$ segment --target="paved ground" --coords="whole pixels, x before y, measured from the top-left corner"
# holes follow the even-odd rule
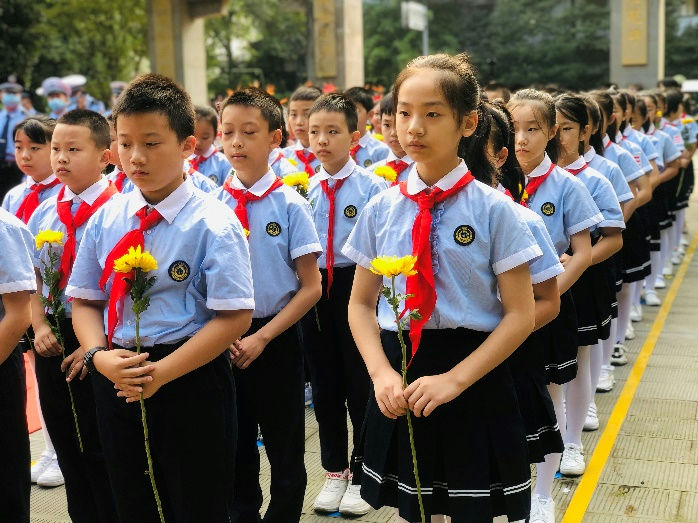
[[[556,520],[565,523],[653,523],[698,521],[698,305],[698,256],[691,249],[679,272],[660,295],[666,301],[661,308],[644,307],[644,322],[635,323],[636,339],[627,343],[630,364],[616,369],[616,386],[613,392],[596,395],[601,428],[597,432],[583,433],[588,469],[583,478],[555,480]],[[324,480],[320,464],[317,426],[311,409],[306,410],[306,463],[308,478],[302,522],[332,522],[338,518],[316,515],[312,510],[312,503]],[[32,523],[68,522],[64,488],[43,489],[33,485],[32,490]],[[698,214],[695,196],[688,211],[687,220],[693,249],[698,241]],[[380,522],[393,520],[392,508],[371,512],[356,521]],[[33,459],[37,458],[42,446],[41,433],[31,435]],[[267,492],[270,478],[268,464],[263,454],[261,479]]]

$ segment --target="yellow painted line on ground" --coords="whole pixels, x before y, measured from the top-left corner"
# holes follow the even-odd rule
[[[644,372],[667,318],[694,253],[698,245],[698,234],[696,234],[687,250],[683,261],[663,301],[662,305],[612,412],[605,428],[588,463],[586,470],[579,483],[564,515],[561,523],[581,523],[597,485],[606,462],[612,450]]]

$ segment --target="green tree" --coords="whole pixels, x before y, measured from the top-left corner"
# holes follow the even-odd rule
[[[28,65],[38,46],[35,32],[27,29],[32,27],[34,20],[40,14],[36,3],[23,0],[3,0],[0,4],[0,32],[3,36],[0,40],[0,83],[5,81],[9,75],[16,75],[21,82],[26,82],[31,72]]]
[[[694,25],[686,28],[681,32],[679,26],[679,17],[682,4],[682,0],[667,0],[666,7],[666,25],[665,66],[666,76],[683,75],[687,78],[698,78],[698,26]]]

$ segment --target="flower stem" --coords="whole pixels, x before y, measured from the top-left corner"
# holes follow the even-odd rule
[[[141,418],[143,429],[145,448],[148,466],[148,474],[155,499],[160,520],[161,523],[165,522],[162,506],[155,480],[151,452],[149,442],[149,435],[146,417],[146,408],[142,393],[141,394],[139,400],[141,411]],[[135,317],[136,349],[137,354],[140,355],[141,350],[139,330],[140,314],[136,313]]]
[[[406,414],[414,474],[417,491],[418,502],[420,511],[420,518],[422,523],[426,523],[425,513],[423,503],[416,451],[414,440],[414,432],[409,408]],[[399,313],[397,300],[394,300],[392,307],[396,318],[398,338],[401,346],[402,355],[401,370],[403,388],[407,388],[407,377],[406,373],[407,357],[407,349],[402,330],[402,325]],[[392,293],[393,298],[396,298],[395,281],[394,275],[391,279]]]
[[[79,426],[78,420],[71,383],[67,381],[67,386],[70,400],[72,413],[76,430],[79,448],[81,453],[85,452],[84,451],[83,443]],[[61,347],[62,360],[64,360],[66,356],[65,353],[63,337],[60,328],[59,324],[58,319],[55,319],[56,323],[57,340]]]
[[[315,318],[318,331],[319,332],[321,332],[321,328],[318,310],[317,307],[317,305],[314,305]]]

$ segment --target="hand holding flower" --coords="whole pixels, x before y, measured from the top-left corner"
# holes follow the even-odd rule
[[[450,373],[438,374],[440,375],[423,376],[411,383],[404,391],[404,397],[408,401],[409,407],[416,417],[428,416],[440,405],[447,403],[459,396],[463,391],[457,382]]]
[[[404,395],[402,378],[398,372],[391,368],[386,368],[372,378],[376,401],[382,414],[390,419],[394,419],[407,413],[407,402]]]

